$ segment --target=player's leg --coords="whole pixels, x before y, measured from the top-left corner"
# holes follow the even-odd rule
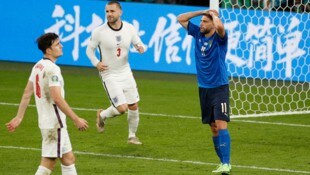
[[[72,151],[69,152],[64,154],[63,155],[61,159],[61,165],[62,175],[76,175],[77,173],[75,165],[75,157]]]
[[[213,122],[210,124],[212,135],[213,135],[212,138],[215,150],[215,151],[221,162],[222,162],[222,156],[220,152],[219,145],[220,145],[219,140],[217,129],[215,122]]]
[[[59,129],[41,129],[42,141],[42,152],[41,156],[42,156],[40,165],[37,170],[36,175],[49,175],[53,170],[56,163],[57,158],[60,156],[60,147],[57,146],[61,144],[61,130]]]
[[[213,93],[212,90],[213,89],[203,88],[199,88],[199,95],[201,111],[202,121],[203,124],[209,124],[210,126],[211,131],[213,135],[213,138],[212,136],[215,151],[220,160],[221,160],[222,157],[221,154],[219,147],[220,143],[219,144],[219,139],[218,134],[217,127],[214,120],[214,109],[211,98],[210,94]],[[222,168],[222,164],[221,162],[213,172],[215,172],[217,173],[222,171],[218,171]]]
[[[230,135],[227,127],[229,120],[230,122],[229,113],[229,87],[228,85],[224,85],[214,89],[214,92],[211,94],[214,94],[214,97],[212,98],[213,104],[215,104],[214,108],[214,112],[215,126],[213,132],[214,132],[214,136],[218,136],[219,153],[222,165],[221,172],[225,173],[229,173],[231,168],[230,163],[230,148],[231,150],[230,144],[231,146]]]
[[[230,159],[230,136],[227,127],[227,123],[226,121],[216,120],[215,123],[217,124],[213,124],[216,126],[212,129],[213,134],[214,132],[213,138],[214,144],[216,148],[217,155],[220,157],[221,163],[213,172],[218,173],[224,173],[229,174],[231,170]]]
[[[139,116],[138,103],[136,103],[134,104],[128,105],[128,114],[127,118],[129,131],[128,139],[128,143],[131,144],[135,144],[139,145],[143,143],[137,138],[136,133],[138,128],[139,122]]]
[[[131,76],[127,78],[125,83],[123,83],[124,93],[126,100],[128,104],[128,114],[127,118],[128,124],[129,133],[128,138],[128,143],[132,144],[136,144],[138,145],[142,144],[139,140],[136,134],[138,127],[140,119],[139,118],[139,110],[138,106],[139,96],[136,83],[133,77],[134,76]]]
[[[41,160],[40,166],[38,168],[35,174],[36,175],[50,175],[53,170],[55,166],[57,158],[56,160],[56,158],[52,158],[42,157]]]
[[[112,105],[105,110],[107,112],[102,111],[100,114],[100,116],[109,118],[117,116],[122,114],[126,112],[127,110],[127,105],[123,90],[122,83],[115,79],[114,79],[111,78],[104,81],[103,82],[103,86],[110,101],[111,104]]]
[[[115,117],[124,113],[127,111],[127,105],[125,97],[123,93],[122,89],[117,81],[110,79],[106,79],[108,80],[103,81],[103,86],[109,99],[111,104],[108,108],[104,110],[100,109],[97,112],[97,120],[96,125],[99,132],[103,132],[106,119],[110,118]]]
[[[62,141],[60,145],[61,146],[62,154],[61,159],[60,157],[61,163],[61,165],[62,175],[77,175],[77,173],[75,165],[75,157],[72,151],[72,148],[68,132],[66,129],[61,129],[61,139]]]

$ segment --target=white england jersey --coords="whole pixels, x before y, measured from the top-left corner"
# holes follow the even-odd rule
[[[131,44],[136,45],[140,45],[144,46],[134,27],[130,24],[124,21],[123,20],[122,27],[118,30],[114,30],[106,23],[93,30],[90,41],[89,42],[89,46],[93,48],[99,48],[100,57],[100,61],[104,63],[104,64],[108,66],[108,70],[100,72],[104,79],[109,77],[126,75],[131,74],[131,70],[128,61],[128,55]],[[89,57],[93,65],[96,66],[99,61],[97,57]]]
[[[64,83],[60,68],[53,62],[51,60],[44,58],[35,64],[32,70],[29,80],[33,83],[36,106],[38,114],[39,122],[39,128],[41,129],[62,128],[66,128],[66,117],[64,113],[56,106],[53,100],[50,95],[49,87],[54,86],[61,86],[61,94],[64,98]]]

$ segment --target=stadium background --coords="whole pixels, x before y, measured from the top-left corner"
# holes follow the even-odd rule
[[[134,24],[139,29],[142,40],[150,47],[144,56],[131,52],[130,59],[139,88],[141,99],[141,124],[139,130],[139,136],[145,145],[141,147],[126,145],[127,126],[125,117],[116,118],[107,123],[108,130],[103,136],[96,132],[94,116],[97,108],[109,105],[97,76],[96,70],[92,68],[85,54],[85,45],[93,27],[104,21],[104,1],[81,0],[75,1],[20,1],[2,1],[0,8],[1,33],[0,52],[0,108],[1,112],[0,123],[0,174],[7,175],[14,174],[33,174],[38,166],[40,154],[40,133],[37,126],[36,113],[33,99],[21,127],[13,134],[7,133],[4,124],[15,115],[19,101],[33,62],[40,59],[41,54],[37,49],[34,41],[36,37],[52,27],[62,35],[65,55],[59,59],[66,83],[66,99],[79,115],[86,118],[90,123],[90,129],[84,133],[77,132],[71,121],[68,121],[71,139],[77,158],[77,167],[80,174],[209,174],[218,161],[213,151],[208,127],[201,125],[199,114],[193,55],[193,48],[185,34],[184,30],[175,25],[174,17],[179,13],[202,8],[191,6],[135,3],[123,2],[124,14],[123,19]],[[297,115],[282,115],[253,118],[233,118],[230,127],[233,143],[232,162],[234,174],[240,175],[257,174],[271,175],[284,174],[310,174],[309,149],[310,140],[309,136],[310,118],[308,113],[302,112]],[[302,91],[295,101],[304,98],[306,107],[309,111],[309,27],[309,13],[284,12],[285,20],[272,20],[274,26],[281,26],[287,30],[292,19],[301,21],[297,28],[302,35],[302,40],[297,46],[306,52],[298,58],[304,62],[293,60],[294,75],[288,78],[285,73],[286,63],[278,64],[275,59],[272,65],[278,65],[271,70],[277,72],[276,68],[282,71],[277,78],[288,82],[293,91]],[[261,9],[254,13],[246,9],[234,9],[226,8],[222,14],[226,20],[232,19],[238,21],[244,19],[242,15],[253,16],[250,20],[253,24],[264,25],[267,20],[259,20],[254,15],[270,17],[280,15],[274,11],[262,11]],[[251,69],[246,66],[240,67],[229,67],[230,73],[234,70],[240,70],[237,76],[248,77],[240,73],[256,70],[262,71],[262,66],[258,64]],[[304,75],[297,79],[297,83],[307,85],[300,89],[292,86],[290,82],[294,81],[295,75]],[[267,81],[259,86],[263,89],[277,87]],[[155,35],[156,28],[160,22],[164,35]],[[238,29],[244,37],[247,33],[247,25]],[[237,49],[233,54],[247,56],[249,54]],[[279,100],[271,98],[268,104],[278,104]],[[245,89],[236,89],[235,94],[246,93]],[[237,103],[251,103],[253,99],[245,99]],[[252,74],[250,74],[258,79],[266,74]],[[54,174],[60,174],[59,163]],[[266,60],[261,60],[261,64],[265,66]],[[190,74],[170,74],[172,72]],[[279,93],[271,89],[271,94]],[[186,55],[190,51],[190,60]],[[251,83],[245,78],[245,84]],[[271,37],[274,41],[278,39]]]
[[[279,14],[274,11],[270,11],[227,8],[221,11],[221,15],[229,34],[229,45],[227,57],[228,70],[231,76],[288,80],[310,82],[310,76],[307,76],[309,62],[309,51],[310,43],[300,38],[307,38],[310,30],[304,30],[308,24],[309,15],[302,13],[280,12],[287,17],[282,20],[271,18]],[[4,34],[1,38],[2,42],[0,49],[0,60],[28,62],[36,62],[40,57],[40,53],[36,47],[34,41],[37,36],[45,32],[54,32],[60,35],[64,48],[64,56],[58,60],[58,64],[78,66],[92,66],[85,53],[86,47],[92,30],[105,21],[104,10],[105,1],[91,1],[87,0],[69,1],[49,1],[45,0],[39,1],[32,0],[28,1],[4,1],[0,8],[2,14],[0,19],[3,26],[0,30]],[[201,9],[201,7],[173,5],[122,2],[124,12],[122,19],[131,23],[135,26],[141,38],[148,48],[146,54],[140,55],[132,48],[129,56],[132,69],[139,70],[195,74],[194,47],[192,37],[188,36],[176,20],[177,14]],[[269,44],[273,43],[290,46],[288,42],[297,42],[296,48],[284,47],[284,53],[276,50],[276,45],[269,48],[273,53],[266,56],[256,57],[251,60],[251,56],[259,47],[252,40]],[[295,32],[301,33],[299,38],[288,40]],[[199,18],[195,18],[193,22],[199,22]],[[270,35],[278,31],[280,35]],[[271,43],[264,42],[271,39]],[[255,30],[258,34],[251,32]],[[236,37],[237,32],[240,36]]]

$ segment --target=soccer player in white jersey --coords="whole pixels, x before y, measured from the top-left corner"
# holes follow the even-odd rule
[[[128,60],[128,55],[131,44],[134,46],[139,53],[144,53],[145,47],[137,33],[133,25],[121,20],[122,10],[120,3],[116,1],[111,1],[106,4],[105,10],[107,19],[107,23],[100,26],[93,30],[86,52],[91,62],[99,71],[103,86],[111,102],[111,106],[104,110],[100,109],[97,112],[97,127],[99,132],[103,132],[106,119],[120,115],[124,113],[128,110],[128,115],[127,119],[129,128],[128,144],[142,144],[136,136],[136,132],[139,124],[139,115],[138,106],[139,96],[136,83],[131,70]],[[100,54],[100,60],[96,57],[95,52],[96,48],[99,48]]]
[[[40,166],[39,166],[35,175],[50,175],[56,163],[57,158],[60,158],[61,163],[62,175],[76,175],[75,160],[67,130],[66,119],[66,115],[70,117],[78,129],[82,131],[86,130],[88,127],[87,121],[77,116],[64,99],[64,83],[60,68],[54,62],[63,54],[62,49],[62,45],[57,34],[52,33],[48,33],[41,36],[37,39],[38,47],[44,54],[43,58],[34,65],[30,77],[23,94],[18,110],[17,115],[8,123],[6,125],[9,132],[14,132],[21,123],[23,119],[28,105],[33,94],[34,94],[38,116],[38,121],[42,136],[42,156]]]

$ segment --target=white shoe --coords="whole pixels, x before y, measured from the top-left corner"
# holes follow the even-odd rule
[[[100,115],[100,113],[104,110],[100,109],[98,110],[97,111],[96,126],[99,133],[105,132],[104,131],[105,121],[105,117],[104,120]]]
[[[127,139],[129,140],[127,142],[128,144],[141,145],[142,143],[142,141],[141,143],[137,137],[131,137]]]
[[[218,165],[216,169],[211,172],[214,173],[221,173],[223,175],[229,175],[231,170],[231,165],[229,164],[224,164],[220,163],[222,164]]]

